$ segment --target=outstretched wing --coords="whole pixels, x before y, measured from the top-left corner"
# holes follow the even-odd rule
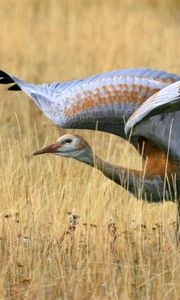
[[[66,128],[78,128],[93,129],[97,128],[98,130],[110,132],[125,138],[124,129],[125,120],[148,98],[155,93],[173,82],[180,80],[180,77],[174,74],[161,71],[155,71],[148,69],[126,69],[99,74],[88,78],[58,83],[43,84],[37,85],[26,82],[0,70],[0,83],[5,84],[13,84],[8,90],[23,90],[36,104],[44,114],[58,126]]]
[[[170,85],[151,97],[141,105],[129,119],[126,124],[125,129],[127,134],[133,126],[133,135],[138,136],[142,136],[152,141],[162,149],[166,152],[168,151],[171,158],[175,160],[180,160],[180,81]]]

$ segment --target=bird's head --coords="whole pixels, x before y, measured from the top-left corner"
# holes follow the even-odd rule
[[[40,150],[33,153],[33,155],[38,155],[48,153],[56,154],[57,155],[67,157],[71,157],[89,164],[91,164],[93,160],[93,155],[92,150],[88,143],[81,137],[77,135],[66,134],[58,138],[58,140],[54,143]]]

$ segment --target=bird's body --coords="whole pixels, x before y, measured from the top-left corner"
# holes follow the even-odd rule
[[[179,122],[180,118],[179,105],[179,88],[180,76],[170,73],[145,69],[129,69],[110,72],[83,79],[60,83],[55,83],[36,85],[21,80],[0,70],[0,83],[5,84],[14,84],[8,90],[23,90],[36,104],[45,115],[57,125],[64,128],[95,129],[112,133],[125,138],[135,124],[135,127],[130,142],[143,153],[143,170],[138,170],[128,169],[113,165],[94,155],[89,145],[81,138],[75,136],[63,137],[55,144],[35,153],[38,154],[50,152],[64,156],[70,156],[99,169],[106,176],[117,183],[123,186],[137,197],[151,201],[170,200],[178,200],[178,209],[180,217],[180,168],[179,164],[180,152],[180,138]],[[125,129],[125,122],[129,120]]]

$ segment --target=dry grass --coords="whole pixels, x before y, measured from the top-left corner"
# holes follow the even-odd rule
[[[70,159],[63,159],[51,156],[32,157],[31,153],[46,142],[54,141],[63,130],[58,130],[43,116],[34,107],[24,94],[7,92],[1,87],[0,96],[0,134],[1,144],[0,161],[1,165],[0,178],[0,299],[144,299],[180,299],[180,253],[175,242],[174,235],[176,207],[174,203],[156,204],[148,204],[136,200],[120,187],[112,183],[97,171]],[[27,80],[36,82],[59,81],[66,79],[77,78],[108,70],[129,67],[148,67],[180,73],[179,51],[180,47],[180,2],[164,0],[142,1],[92,1],[24,0],[20,1],[0,0],[1,29],[0,34],[0,67]],[[130,147],[120,139],[107,134],[78,131],[93,145],[97,152],[107,159],[125,165],[140,166],[140,159]]]

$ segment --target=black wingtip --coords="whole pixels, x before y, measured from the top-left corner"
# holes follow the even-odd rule
[[[14,82],[11,77],[5,77],[0,79],[0,84],[9,84]]]
[[[11,78],[7,73],[1,70],[0,71],[0,77],[7,78],[8,77],[9,78],[10,77]]]
[[[17,83],[16,85],[13,79],[12,79],[10,75],[5,72],[1,70],[0,71],[0,84],[10,84],[14,83],[14,84],[9,87],[8,90],[13,91],[18,91],[22,89],[17,85]]]
[[[0,84],[7,84],[14,83],[14,80],[12,79],[10,75],[9,75],[5,72],[1,70],[0,71]]]
[[[16,84],[12,85],[12,86],[8,88],[8,90],[13,91],[18,91],[22,89]]]

